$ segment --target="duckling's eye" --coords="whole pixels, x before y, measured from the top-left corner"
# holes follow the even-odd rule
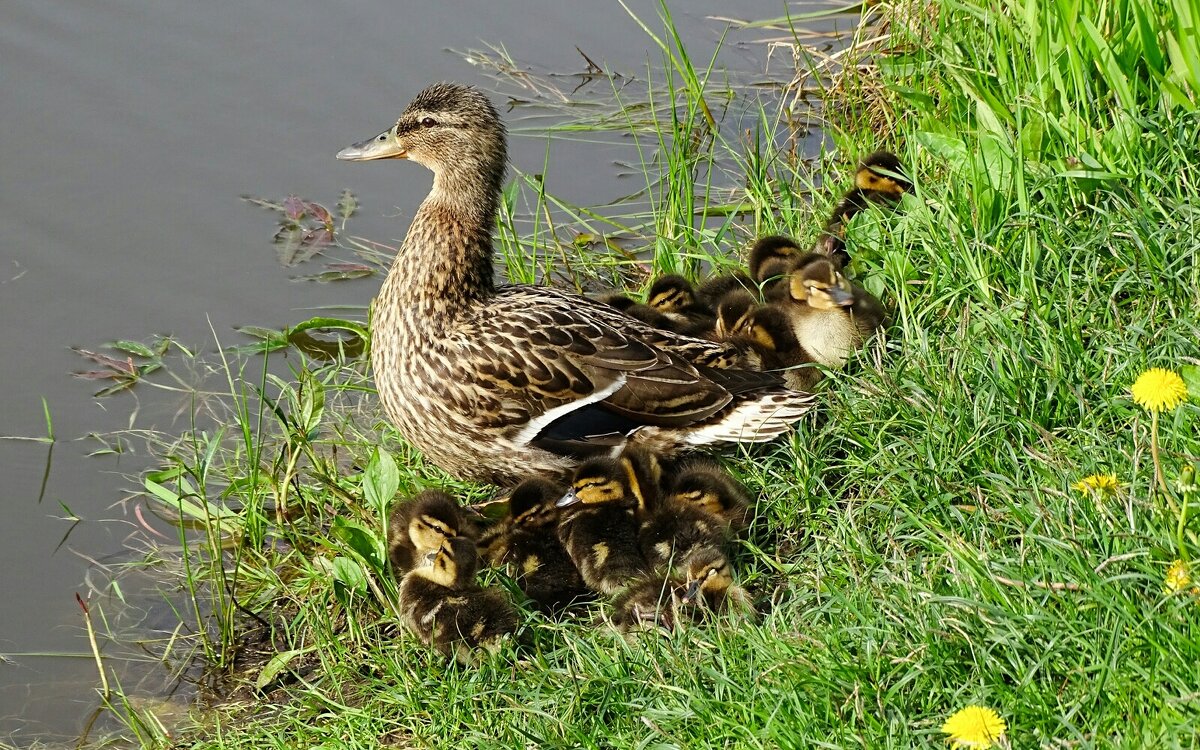
[[[430,117],[424,117],[420,122],[421,126],[425,128],[432,128],[438,125],[437,121]]]

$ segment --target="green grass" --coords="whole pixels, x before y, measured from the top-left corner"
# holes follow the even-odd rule
[[[887,40],[870,43],[880,26],[862,29],[855,63],[827,82],[829,127],[844,157],[809,163],[792,156],[779,112],[726,85],[714,63],[694,63],[670,25],[656,36],[665,58],[642,102],[627,103],[647,184],[640,196],[601,212],[565,205],[523,172],[506,197],[497,247],[513,279],[641,284],[645,257],[658,269],[700,274],[759,232],[789,232],[809,241],[841,192],[854,156],[884,146],[896,149],[918,180],[899,217],[869,211],[850,225],[855,272],[893,311],[887,334],[824,385],[822,413],[785,442],[734,460],[733,466],[760,498],[761,524],[739,558],[741,577],[770,607],[759,625],[731,623],[628,643],[594,623],[594,612],[557,625],[529,615],[528,644],[500,652],[476,670],[448,664],[399,631],[379,547],[384,507],[394,491],[446,485],[470,502],[489,494],[442,475],[399,442],[380,417],[361,358],[289,359],[292,374],[270,375],[261,359],[230,358],[228,385],[209,426],[157,440],[164,463],[152,500],[207,531],[183,531],[189,605],[180,614],[203,634],[185,641],[240,685],[230,702],[194,713],[195,726],[181,730],[196,747],[401,747],[942,747],[944,718],[971,702],[993,707],[1006,720],[1011,747],[1197,747],[1200,723],[1200,604],[1193,593],[1164,594],[1167,564],[1198,553],[1195,522],[1179,523],[1178,506],[1200,499],[1173,486],[1181,471],[1200,457],[1195,400],[1164,415],[1159,433],[1168,494],[1154,486],[1148,416],[1131,402],[1128,386],[1147,367],[1183,368],[1200,362],[1196,145],[1200,139],[1193,3],[943,1],[885,11]],[[124,704],[117,707],[146,746],[165,741],[152,718]],[[1084,495],[1071,484],[1092,473],[1115,473],[1120,486],[1113,496]],[[248,645],[243,633],[262,630],[232,600],[275,624],[269,641]],[[381,439],[396,461],[374,454]]]

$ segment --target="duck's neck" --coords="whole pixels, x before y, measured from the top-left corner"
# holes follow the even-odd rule
[[[492,236],[504,166],[491,169],[468,169],[469,165],[459,165],[453,171],[435,173],[433,188],[416,213],[405,240],[390,270],[379,298],[383,304],[400,305],[417,313],[417,320],[434,321],[453,317],[493,294]]]

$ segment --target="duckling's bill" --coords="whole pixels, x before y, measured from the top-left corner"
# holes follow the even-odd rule
[[[340,150],[335,157],[340,160],[355,161],[363,161],[385,159],[407,159],[407,150],[400,146],[394,127],[372,138],[356,143]]]
[[[566,507],[577,503],[581,500],[573,487],[562,497],[555,503],[556,507]]]

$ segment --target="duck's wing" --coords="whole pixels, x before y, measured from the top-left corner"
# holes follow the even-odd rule
[[[608,435],[624,435],[642,426],[680,428],[704,421],[726,408],[738,393],[779,383],[772,375],[731,370],[721,371],[691,364],[684,356],[641,339],[644,332],[657,331],[592,301],[541,287],[503,287],[475,314],[458,324],[449,338],[450,350],[488,405],[488,427],[509,429],[514,443],[529,444],[541,440],[567,444]],[[699,352],[718,351],[706,342],[689,340],[681,342]]]

